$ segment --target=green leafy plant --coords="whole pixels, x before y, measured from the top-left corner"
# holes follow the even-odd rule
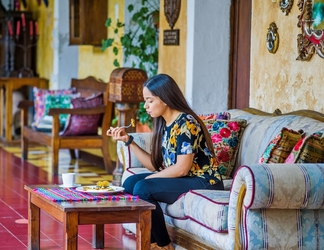
[[[152,128],[152,120],[151,116],[147,113],[145,107],[144,109],[144,104],[146,103],[142,102],[141,102],[139,106],[139,109],[137,113],[137,118],[139,122],[143,124],[147,124],[148,125],[151,130]]]
[[[138,0],[136,5],[131,4],[127,7],[128,11],[132,14],[130,22],[126,24],[117,20],[115,24],[110,17],[106,21],[105,26],[113,30],[113,37],[110,37],[102,41],[102,51],[104,51],[112,46],[113,52],[116,57],[113,62],[113,65],[118,68],[121,65],[117,58],[118,54],[123,52],[124,62],[132,63],[131,64],[133,68],[139,68],[146,71],[148,77],[156,75],[158,67],[158,46],[159,28],[158,30],[160,0]],[[144,103],[140,103],[139,109],[137,113],[137,120],[143,124],[147,124],[152,129],[152,119],[147,113],[144,107]]]
[[[113,30],[113,37],[109,37],[108,39],[102,40],[102,52],[108,48],[112,47],[115,56],[122,52],[124,57],[124,62],[130,62],[134,68],[139,68],[145,70],[149,77],[156,75],[158,66],[158,41],[159,31],[158,27],[159,15],[159,0],[140,0],[136,5],[130,4],[127,9],[132,15],[130,22],[126,24],[117,20],[115,24],[113,23],[111,18],[107,18],[105,25]],[[115,67],[120,67],[120,63],[116,57],[113,63]]]

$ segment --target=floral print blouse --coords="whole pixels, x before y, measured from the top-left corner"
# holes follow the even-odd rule
[[[197,176],[206,179],[212,186],[221,180],[215,163],[206,144],[205,138],[199,122],[191,115],[182,113],[177,118],[171,125],[165,127],[162,143],[162,151],[164,162],[164,166],[168,167],[175,164],[177,161],[177,155],[195,154],[191,169],[188,173],[188,176]]]

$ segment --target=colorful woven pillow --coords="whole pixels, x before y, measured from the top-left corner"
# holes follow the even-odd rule
[[[204,122],[211,136],[217,160],[218,168],[224,179],[230,178],[232,172],[235,164],[237,154],[242,136],[248,121],[241,119],[237,120],[218,120],[214,121],[210,120]]]
[[[223,120],[229,120],[230,118],[230,113],[226,112],[217,112],[219,113],[204,114],[200,114],[198,115],[200,119],[204,121],[209,120],[214,120],[218,119]]]
[[[270,142],[261,157],[259,161],[259,163],[281,163],[285,162],[286,159],[298,141],[302,138],[303,132],[302,130],[298,131],[296,131],[284,127],[277,136],[274,137]]]
[[[67,121],[66,126],[60,134],[65,136],[80,135],[94,135],[98,134],[98,128],[101,117],[101,114],[97,114],[93,115],[70,115]],[[87,98],[76,98],[71,100],[72,106],[74,108],[92,108],[97,107],[103,105],[103,94],[99,93]]]
[[[323,134],[322,132],[318,132],[308,136],[303,136],[297,143],[285,161],[285,163],[324,163],[324,139]]]
[[[77,93],[73,94],[67,94],[63,95],[53,94],[44,94],[44,116],[47,116],[50,109],[53,108],[71,108],[71,100],[74,98],[80,97],[80,93]],[[68,114],[60,114],[59,116],[60,124],[63,126],[65,126],[66,121],[68,117]]]
[[[75,88],[56,90],[42,89],[35,87],[33,88],[34,100],[34,107],[35,111],[34,120],[34,124],[36,127],[44,115],[45,110],[44,95],[47,94],[65,95],[70,94],[76,93],[76,89]]]

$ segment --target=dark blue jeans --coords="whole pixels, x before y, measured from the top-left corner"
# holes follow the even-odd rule
[[[162,202],[170,204],[174,203],[180,195],[194,189],[214,189],[223,190],[224,188],[222,181],[212,186],[204,179],[200,177],[163,178],[158,178],[144,179],[152,173],[146,174],[138,174],[128,177],[123,184],[126,193],[137,195],[141,199],[156,205],[156,209],[152,211],[152,219],[151,242],[156,242],[160,246],[167,246],[171,241],[167,231],[162,210],[158,202]]]

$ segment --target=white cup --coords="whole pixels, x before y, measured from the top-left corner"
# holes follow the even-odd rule
[[[63,186],[68,187],[73,187],[75,184],[75,180],[76,176],[75,173],[63,173],[62,176]]]

